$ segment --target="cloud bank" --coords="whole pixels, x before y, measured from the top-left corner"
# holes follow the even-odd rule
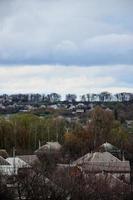
[[[92,0],[36,0],[30,0],[26,1],[20,0],[0,0],[0,64],[47,64],[76,65],[83,66],[81,65],[93,66],[91,65],[133,64],[133,22],[132,24],[133,14],[132,10],[133,4],[132,0]]]
[[[125,66],[121,66],[117,65],[108,67],[104,66],[92,66],[88,67],[70,66],[71,67],[66,66],[54,65],[55,66],[49,65],[31,66],[25,65],[27,66],[12,66],[0,67],[1,72],[0,75],[1,84],[0,85],[0,92],[3,93],[45,93],[56,92],[62,95],[69,93],[75,93],[79,95],[86,93],[108,91],[113,93],[118,92],[126,91],[127,92],[133,92],[132,83],[133,71],[133,67],[127,65],[126,67],[127,71],[125,71]]]

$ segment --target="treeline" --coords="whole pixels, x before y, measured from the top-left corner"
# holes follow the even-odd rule
[[[100,93],[89,93],[78,96],[75,94],[66,94],[64,98],[59,94],[58,93],[40,94],[39,93],[33,94],[16,94],[8,95],[6,94],[0,95],[0,103],[5,103],[3,104],[10,103],[14,103],[12,102],[21,103],[33,102],[36,103],[42,102],[49,103],[54,103],[62,101],[73,102],[77,101],[88,102],[124,102],[133,101],[133,93],[128,93],[124,92],[115,94],[112,94],[108,92],[102,92]]]

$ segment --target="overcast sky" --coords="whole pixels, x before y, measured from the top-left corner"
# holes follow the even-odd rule
[[[0,0],[0,93],[39,92],[43,93],[48,92],[57,92],[63,94],[70,92],[80,94],[91,92],[99,92],[107,90],[114,93],[124,91],[133,92],[133,16],[133,0],[46,0]]]

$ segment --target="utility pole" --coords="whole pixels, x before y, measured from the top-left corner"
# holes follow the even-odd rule
[[[48,134],[48,143],[49,141],[49,127],[47,128]]]
[[[41,147],[41,143],[39,139],[39,149]]]
[[[13,149],[13,166],[14,176],[16,171],[15,160],[15,156],[16,150],[14,146]]]
[[[58,143],[58,131],[56,134],[56,140]]]

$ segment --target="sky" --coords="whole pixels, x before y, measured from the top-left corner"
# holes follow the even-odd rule
[[[133,0],[64,0],[0,0],[0,93],[32,93],[37,92],[44,93],[57,92],[63,95],[67,93],[71,93],[82,94],[92,92],[98,93],[104,91],[108,91],[113,93],[122,92],[133,92],[133,16]]]

